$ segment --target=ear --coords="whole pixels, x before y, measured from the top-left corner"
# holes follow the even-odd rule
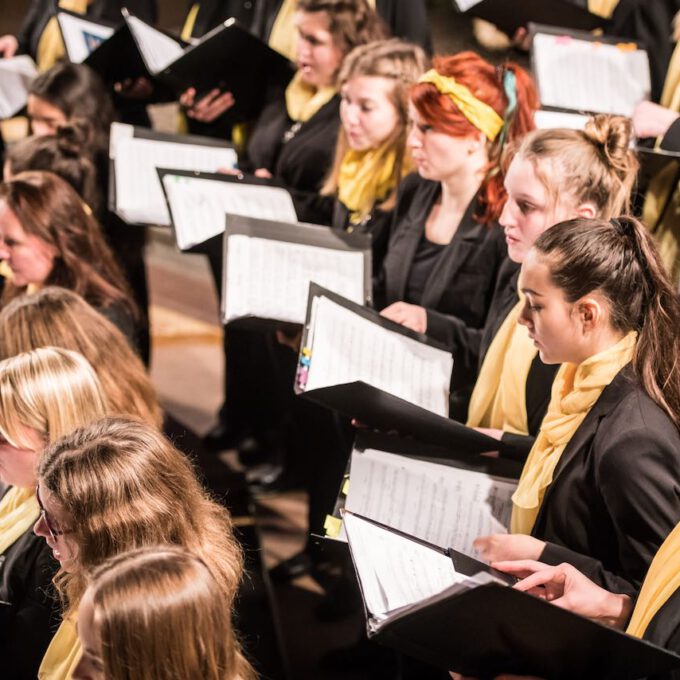
[[[595,297],[587,296],[578,301],[576,308],[582,328],[584,334],[591,332],[601,325],[602,321],[606,316],[606,311],[603,306],[603,301]]]
[[[596,206],[590,202],[586,202],[581,204],[580,204],[576,211],[578,217],[592,219],[596,217],[598,213]]]

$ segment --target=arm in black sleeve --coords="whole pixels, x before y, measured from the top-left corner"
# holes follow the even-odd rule
[[[16,35],[19,44],[18,53],[31,54],[31,45],[34,34],[45,12],[50,12],[49,4],[40,0],[32,0],[29,8]]]
[[[424,0],[377,0],[376,7],[381,16],[385,19],[393,35],[421,46],[428,54],[432,54],[432,40],[426,4]]]
[[[661,149],[674,152],[680,152],[680,117],[678,117],[666,132],[661,142]]]

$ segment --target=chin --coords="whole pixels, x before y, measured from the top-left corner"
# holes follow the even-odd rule
[[[507,244],[508,256],[510,260],[518,264],[522,264],[526,256],[526,250],[519,242],[514,244]]]

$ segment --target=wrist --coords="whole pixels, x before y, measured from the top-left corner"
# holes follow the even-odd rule
[[[633,607],[633,602],[628,595],[611,593],[606,591],[600,607],[601,615],[597,617],[600,622],[607,626],[621,630],[625,628],[631,615]]]

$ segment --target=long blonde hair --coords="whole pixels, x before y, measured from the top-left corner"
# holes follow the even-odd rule
[[[380,207],[387,210],[392,208],[396,200],[396,185],[412,169],[406,145],[408,118],[408,108],[410,88],[427,68],[427,57],[420,47],[398,39],[391,39],[373,42],[355,48],[344,60],[339,76],[340,87],[353,78],[365,76],[386,78],[393,82],[390,99],[398,114],[398,123],[386,142],[396,151],[396,160],[393,172],[394,189]],[[340,126],[332,168],[321,190],[322,195],[333,195],[337,193],[341,166],[349,145],[343,126]]]
[[[0,361],[0,434],[15,448],[33,448],[34,444],[27,440],[26,427],[36,430],[44,439],[46,443],[54,441],[79,427],[104,417],[107,412],[106,402],[101,385],[93,369],[83,356],[75,352],[55,347],[44,347]]]
[[[93,367],[100,381],[107,399],[110,415],[129,415],[137,417],[157,427],[162,425],[162,413],[153,387],[140,359],[131,349],[125,337],[118,328],[73,291],[55,287],[46,287],[36,293],[23,295],[11,301],[0,312],[0,360],[47,344],[76,351],[83,355]]]
[[[100,639],[105,677],[109,680],[238,680],[254,677],[253,671],[242,659],[235,644],[230,608],[223,598],[219,584],[203,560],[178,547],[165,545],[135,550],[121,554],[109,560],[95,570],[86,594],[92,601],[95,635]]]

